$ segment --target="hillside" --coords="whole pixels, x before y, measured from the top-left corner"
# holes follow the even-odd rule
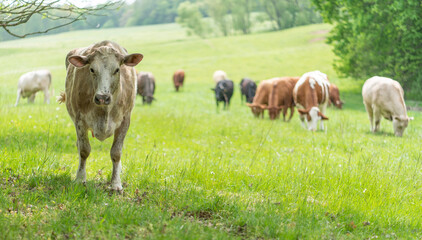
[[[415,119],[406,130],[403,138],[394,138],[392,123],[382,119],[380,134],[369,133],[369,122],[363,106],[360,91],[363,82],[338,77],[332,68],[333,53],[323,40],[331,26],[325,24],[313,25],[275,32],[207,39],[186,36],[185,31],[175,24],[115,29],[80,31],[1,43],[0,48],[0,156],[0,192],[0,238],[95,238],[206,239],[247,238],[314,239],[412,238],[421,237],[422,190],[420,149],[422,114],[409,112]],[[112,194],[107,189],[112,166],[109,154],[112,138],[102,142],[90,138],[92,150],[87,162],[87,185],[73,183],[78,163],[75,129],[65,107],[53,101],[50,105],[43,105],[43,93],[38,93],[35,104],[31,105],[22,99],[18,107],[13,107],[19,75],[31,70],[44,68],[51,69],[55,95],[64,90],[65,77],[64,58],[69,50],[105,39],[117,41],[131,53],[138,52],[144,54],[144,60],[135,68],[139,71],[152,71],[157,79],[156,103],[143,107],[141,97],[137,98],[122,156],[124,195]],[[257,81],[277,76],[298,75],[317,69],[328,74],[330,80],[339,86],[342,98],[346,103],[343,110],[328,108],[327,131],[309,132],[301,127],[297,111],[290,123],[254,118],[248,107],[241,103],[238,85],[241,78],[247,76]],[[211,74],[218,69],[224,70],[235,83],[235,92],[230,111],[216,111],[214,97],[210,89],[215,86]],[[177,68],[184,68],[187,74],[184,89],[178,93],[174,91],[171,76]]]

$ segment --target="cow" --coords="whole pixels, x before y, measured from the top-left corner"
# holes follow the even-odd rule
[[[151,72],[139,72],[137,76],[137,93],[142,96],[142,98],[143,104],[148,103],[146,104],[151,104],[153,100],[156,100],[153,96],[155,91],[155,78]]]
[[[75,49],[69,52],[66,59],[68,63],[65,87],[65,93],[62,93],[58,99],[60,103],[65,102],[67,110],[75,126],[77,138],[77,145],[79,156],[79,165],[76,176],[76,182],[86,182],[86,161],[91,151],[88,135],[88,131],[91,131],[93,137],[102,141],[114,135],[114,139],[110,152],[113,168],[111,179],[111,190],[122,191],[122,186],[120,177],[121,167],[121,159],[123,143],[130,124],[131,113],[134,106],[136,94],[136,72],[134,68],[143,58],[143,55],[138,53],[128,54],[126,50],[118,44],[110,41],[103,41],[84,48]]]
[[[393,122],[394,134],[399,137],[401,137],[407,127],[410,120],[413,120],[413,117],[408,117],[404,97],[404,92],[400,84],[396,81],[392,79],[384,77],[374,76],[366,81],[363,86],[362,90],[363,102],[369,117],[372,132],[377,132],[380,127],[381,116],[388,120]]]
[[[52,79],[51,74],[49,70],[38,70],[23,74],[19,79],[18,84],[17,97],[16,101],[15,106],[17,106],[21,97],[24,98],[28,98],[28,103],[33,103],[35,99],[36,93],[39,91],[43,91],[44,95],[44,103],[50,104],[50,98],[49,89],[51,85]]]
[[[246,105],[250,107],[252,112],[255,117],[259,118],[259,117],[263,118],[264,116],[264,110],[267,108],[270,94],[272,90],[272,83],[275,81],[279,80],[279,78],[271,78],[273,79],[264,80],[259,83],[254,97],[252,103],[246,103]]]
[[[342,101],[341,102],[339,90],[337,86],[331,83],[330,84],[329,91],[330,99],[330,103],[328,104],[332,104],[339,109],[342,109],[342,105],[345,103]]]
[[[256,92],[257,86],[255,82],[248,78],[243,78],[240,83],[241,95],[241,102],[243,102],[243,98],[245,95],[246,101],[246,102],[251,103],[252,103],[254,97]]]
[[[323,120],[328,120],[328,117],[325,116],[326,109],[329,101],[329,88],[330,84],[328,80],[327,75],[319,71],[314,71],[303,74],[295,86],[293,92],[294,101],[298,109],[300,115],[300,119],[304,128],[313,131],[317,131],[317,124],[320,120],[320,129],[324,130]]]
[[[213,75],[213,80],[214,78],[215,83],[217,83],[222,80],[226,80],[228,79],[227,75],[224,71],[220,70],[216,70],[218,71],[215,71]]]
[[[179,88],[183,86],[184,81],[185,77],[185,73],[184,70],[180,69],[178,70],[176,70],[173,75],[173,79],[174,85],[176,89],[176,91],[179,91]]]
[[[229,80],[225,79],[227,80],[222,80],[218,82],[217,81],[216,87],[212,89],[215,93],[216,102],[217,110],[218,111],[219,102],[221,101],[224,102],[224,109],[227,110],[228,110],[230,103],[231,98],[233,94],[233,92],[234,86],[233,81]]]
[[[272,89],[269,97],[268,106],[265,108],[268,109],[270,119],[273,120],[279,117],[281,109],[283,109],[283,121],[286,121],[285,116],[286,118],[287,111],[290,107],[290,115],[288,121],[290,121],[293,115],[294,111],[294,107],[293,90],[300,77],[283,77],[272,83]]]

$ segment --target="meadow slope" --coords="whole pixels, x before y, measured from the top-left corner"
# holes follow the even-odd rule
[[[185,31],[175,24],[116,29],[80,31],[0,43],[0,239],[31,238],[110,239],[114,238],[179,239],[277,238],[284,239],[355,239],[390,238],[409,239],[422,237],[422,220],[421,113],[409,112],[414,118],[402,138],[393,137],[392,122],[382,120],[380,134],[369,133],[369,122],[363,106],[360,91],[363,82],[338,77],[332,67],[333,55],[324,38],[331,27],[325,24],[306,26],[283,31],[222,38],[202,39],[186,36]],[[112,139],[103,142],[90,138],[92,150],[87,162],[87,186],[73,183],[78,164],[75,130],[64,106],[54,102],[44,106],[42,93],[38,94],[34,105],[22,100],[18,107],[14,107],[18,77],[28,71],[43,68],[51,69],[55,96],[64,89],[65,76],[64,59],[69,50],[105,39],[117,41],[131,53],[140,52],[146,57],[135,69],[154,72],[157,80],[156,102],[151,106],[142,106],[141,97],[137,98],[122,156],[124,194],[112,194],[107,189],[112,167],[109,155]],[[247,76],[257,81],[277,76],[296,76],[317,69],[328,74],[331,81],[340,87],[342,99],[346,102],[343,110],[328,108],[326,131],[308,132],[301,127],[297,112],[290,123],[254,118],[248,107],[241,103],[238,85],[241,78]],[[218,69],[225,70],[235,83],[235,91],[230,111],[216,111],[214,97],[210,89],[214,86],[211,74]],[[171,74],[178,68],[184,68],[187,75],[183,91],[176,93],[172,85]]]

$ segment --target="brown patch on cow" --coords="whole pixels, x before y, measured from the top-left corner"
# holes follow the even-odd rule
[[[314,88],[313,89],[310,85],[310,77],[307,77],[307,78],[303,83],[302,85],[298,87],[297,91],[294,97],[295,98],[295,102],[296,104],[300,104],[307,112],[313,107],[318,107],[318,105],[322,104],[327,100],[325,97],[324,91],[318,83],[315,83]]]
[[[337,107],[337,108],[342,109],[343,102],[342,102],[340,98],[340,94],[339,90],[337,86],[333,84],[330,84],[329,88],[330,102],[332,104]]]
[[[290,121],[293,115],[294,107],[293,90],[296,84],[300,77],[283,77],[273,82],[272,90],[269,99],[268,109],[269,111],[270,119],[274,120],[279,117],[281,110],[283,110],[283,119],[285,122],[285,117],[289,108],[291,109],[291,113],[288,121]]]
[[[259,117],[260,115],[264,116],[264,111],[267,107],[269,102],[269,98],[272,90],[272,83],[281,79],[279,78],[273,78],[271,79],[265,80],[260,82],[257,88],[255,96],[254,96],[252,104],[247,104],[251,109],[251,110],[254,115],[254,116]]]

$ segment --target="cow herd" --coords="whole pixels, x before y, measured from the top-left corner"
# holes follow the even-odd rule
[[[82,182],[86,182],[86,162],[91,150],[88,135],[89,131],[95,139],[102,141],[114,135],[114,139],[110,152],[113,168],[111,179],[111,189],[119,191],[123,189],[120,178],[122,149],[124,140],[130,124],[131,113],[135,103],[136,93],[142,96],[143,103],[149,104],[154,100],[155,84],[155,78],[151,72],[141,72],[137,73],[134,67],[143,60],[143,55],[139,53],[130,54],[118,44],[110,41],[103,41],[86,47],[71,50],[66,56],[65,63],[67,73],[65,85],[65,92],[60,94],[58,101],[66,104],[67,111],[73,122],[76,130],[79,161],[76,180]],[[306,129],[315,131],[320,120],[320,129],[324,129],[323,120],[328,120],[326,109],[330,102],[341,110],[342,104],[338,88],[329,82],[327,75],[319,71],[306,72],[300,77],[280,77],[261,81],[258,86],[251,79],[245,78],[240,81],[241,101],[246,101],[254,116],[263,117],[266,109],[271,120],[279,118],[282,111],[284,122],[289,108],[291,113],[286,121],[290,121],[294,112],[294,107],[297,107],[302,124]],[[402,89],[399,83],[391,79],[380,77],[373,77],[366,81],[362,90],[364,104],[368,113],[372,132],[379,131],[381,116],[393,122],[395,136],[401,136],[411,119],[407,115]],[[28,102],[33,102],[37,91],[43,91],[45,96],[45,103],[49,102],[49,89],[51,85],[51,73],[45,69],[24,74],[19,78],[16,105],[21,97],[28,97]],[[215,94],[217,109],[220,101],[224,103],[224,109],[228,109],[234,88],[234,83],[229,79],[224,71],[219,70],[214,73],[215,88],[212,89]],[[177,70],[173,76],[173,82],[177,92],[183,85],[185,76],[184,70]]]

